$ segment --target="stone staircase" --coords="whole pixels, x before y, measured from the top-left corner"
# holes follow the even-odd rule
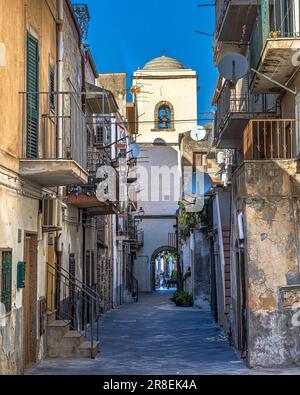
[[[100,341],[93,341],[93,345],[84,337],[82,333],[70,329],[70,321],[56,320],[56,312],[47,312],[47,356],[50,358],[95,358],[99,351]]]

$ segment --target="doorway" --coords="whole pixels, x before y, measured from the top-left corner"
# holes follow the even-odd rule
[[[37,258],[38,246],[37,235],[26,233],[25,236],[24,255],[25,259],[25,287],[23,293],[23,328],[24,350],[24,367],[26,368],[31,364],[36,362],[37,346],[37,273]]]
[[[152,256],[153,276],[153,287],[155,291],[164,291],[168,290],[172,291],[176,291],[177,287],[177,252],[175,248],[164,247],[160,249],[156,250]]]
[[[237,307],[238,329],[238,348],[241,352],[242,357],[246,358],[247,354],[247,318],[246,316],[247,312],[246,289],[245,259],[244,251],[243,249],[239,249],[236,255],[237,271]]]

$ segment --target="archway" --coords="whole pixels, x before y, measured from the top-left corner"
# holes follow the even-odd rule
[[[177,271],[178,253],[176,248],[171,246],[161,246],[153,252],[151,257],[152,275],[152,282],[154,291],[159,290],[164,290],[176,288],[177,280]]]

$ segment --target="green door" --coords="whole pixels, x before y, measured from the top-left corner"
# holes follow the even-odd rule
[[[28,33],[27,36],[27,74],[26,78],[27,90],[27,113],[26,148],[26,159],[38,159],[38,146],[39,124],[39,97],[38,93],[39,89],[39,45],[38,40]]]
[[[263,48],[265,44],[267,39],[269,38],[270,32],[270,15],[269,4],[269,0],[262,0],[261,5],[261,14],[262,26],[262,30]]]

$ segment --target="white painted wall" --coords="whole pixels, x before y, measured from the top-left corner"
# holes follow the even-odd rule
[[[151,262],[151,256],[156,249],[168,245],[168,233],[174,233],[175,230],[173,226],[176,224],[176,219],[152,219],[144,218],[139,227],[144,230],[144,247],[138,250],[137,257],[134,263],[134,275],[139,282],[139,290],[142,292],[152,292],[153,288],[152,279],[153,270]]]
[[[137,194],[139,207],[143,207],[146,217],[139,226],[144,230],[144,247],[138,250],[137,258],[134,264],[134,274],[138,281],[140,291],[151,292],[153,288],[153,271],[151,260],[153,252],[160,247],[168,245],[168,233],[175,233],[176,218],[175,217],[181,193],[181,174],[179,147],[179,134],[187,132],[197,125],[197,79],[196,72],[190,69],[180,69],[176,70],[137,70],[133,77],[133,85],[141,87],[135,98],[139,124],[137,141],[142,148],[141,157],[138,161],[137,166],[138,181]],[[167,131],[155,130],[156,125],[155,118],[155,108],[160,101],[170,102],[174,109],[174,130]],[[162,139],[165,145],[154,144],[158,139]],[[155,218],[150,218],[146,216],[155,216]],[[175,216],[173,218],[163,216]]]

